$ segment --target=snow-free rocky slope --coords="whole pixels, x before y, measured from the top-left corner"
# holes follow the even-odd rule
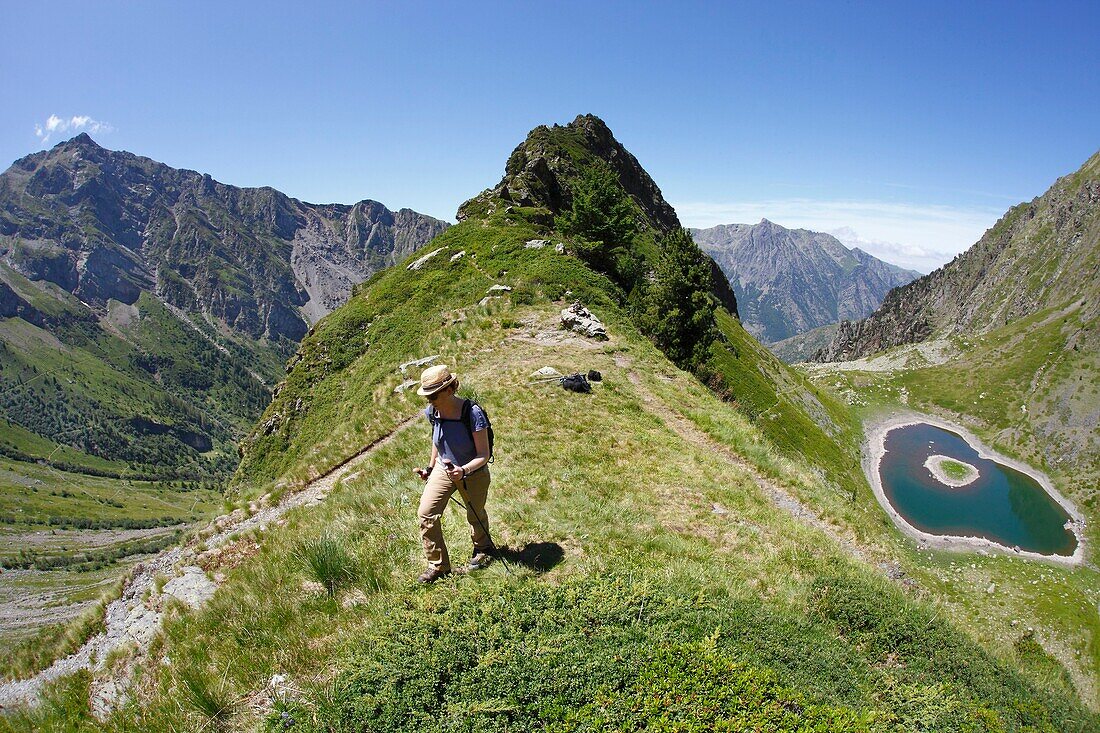
[[[848,249],[832,235],[800,229],[788,229],[765,219],[755,225],[732,224],[692,230],[694,239],[718,264],[734,289],[739,306],[741,323],[755,337],[768,345],[841,320],[855,320],[871,314],[891,289],[910,282],[921,274],[882,261],[857,248]]]
[[[256,418],[285,361],[312,324],[345,301],[356,284],[414,251],[447,227],[445,223],[404,208],[395,212],[370,199],[351,205],[302,203],[270,188],[240,188],[126,152],[106,150],[84,134],[16,161],[0,178],[0,387],[4,453],[15,458],[55,458],[58,445],[86,454],[68,458],[66,468],[187,477],[230,469],[235,459],[232,442]],[[199,469],[212,447],[225,458]]]
[[[253,729],[314,731],[739,729],[744,730],[1088,730],[1100,723],[1046,652],[1030,637],[1018,644],[975,622],[966,603],[940,602],[922,557],[867,511],[870,491],[859,485],[857,441],[845,409],[769,355],[724,308],[715,315],[721,332],[700,379],[676,368],[641,331],[622,291],[571,253],[582,244],[554,228],[560,202],[484,194],[463,207],[463,221],[436,238],[426,252],[377,275],[307,335],[272,403],[247,441],[233,491],[257,511],[334,474],[324,501],[291,510],[271,526],[253,529],[200,558],[220,588],[203,608],[188,611],[168,603],[165,634],[140,654],[141,681],[127,705],[99,723],[84,708],[91,674],[58,684],[47,705],[20,727],[63,725],[69,730]],[[400,365],[430,356],[450,365],[489,411],[497,436],[489,514],[504,560],[475,575],[461,574],[426,588],[412,582],[422,563],[414,513],[420,485],[411,470],[426,459],[427,431],[418,416],[424,402],[400,387],[419,369]],[[587,115],[568,125],[536,128],[527,139],[564,168],[609,164],[583,141],[602,121]],[[606,324],[609,339],[597,341],[559,328],[560,311],[578,299]],[[529,378],[545,365],[566,373],[596,369],[605,377],[586,395]],[[460,515],[448,512],[444,528],[456,561],[469,550]],[[639,234],[656,228],[657,201],[637,199]],[[661,262],[663,238],[638,236],[650,256]],[[574,179],[556,175],[538,180],[568,190]],[[347,473],[329,473],[373,445]]]

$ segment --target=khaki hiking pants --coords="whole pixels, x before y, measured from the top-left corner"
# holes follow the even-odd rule
[[[485,467],[467,476],[465,481],[453,482],[448,476],[441,463],[437,463],[425,484],[418,511],[420,530],[427,561],[430,566],[443,570],[450,570],[451,566],[441,524],[442,516],[453,493],[459,491],[459,499],[467,508],[466,514],[475,551],[491,548],[491,541],[488,534],[489,522],[485,507],[490,480],[489,468]]]

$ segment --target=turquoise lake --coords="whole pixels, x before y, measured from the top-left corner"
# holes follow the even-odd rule
[[[1063,526],[1071,517],[1032,477],[1000,463],[984,458],[962,437],[950,431],[924,423],[891,429],[885,439],[886,452],[877,467],[886,499],[909,524],[929,534],[980,537],[1008,547],[1045,554],[1072,555],[1077,545],[1075,534]],[[953,488],[938,481],[923,464],[931,455],[944,455],[974,465],[981,475],[965,487]]]

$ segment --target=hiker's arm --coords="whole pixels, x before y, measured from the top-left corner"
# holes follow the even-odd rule
[[[488,462],[489,455],[488,430],[484,429],[473,433],[474,443],[476,451],[476,457],[462,466],[466,473],[468,474],[481,468]]]
[[[433,440],[430,458],[428,465],[429,470],[434,467],[437,461],[438,455],[438,451],[436,445]]]

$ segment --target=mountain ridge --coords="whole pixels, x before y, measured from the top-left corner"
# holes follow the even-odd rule
[[[789,229],[764,218],[757,224],[731,224],[691,230],[700,247],[717,262],[731,284],[741,307],[741,318],[749,332],[766,343],[774,343],[838,321],[871,314],[891,288],[909,281],[920,274],[882,261],[857,248],[849,249],[833,236],[804,229]]]
[[[1081,284],[1095,284],[1100,276],[1100,152],[1096,152],[1075,172],[1060,178],[1042,195],[1013,207],[971,247],[940,268],[889,294],[877,311],[864,320],[842,323],[831,343],[814,356],[815,361],[837,361],[859,358],[896,346],[923,341],[936,333],[982,333],[1034,314],[1045,307],[1063,305],[1078,297]],[[1094,317],[1098,311],[1095,301],[1086,305]]]
[[[199,454],[222,450],[219,473],[233,460],[231,445],[253,422],[288,357],[313,324],[347,299],[355,285],[426,243],[449,225],[405,208],[394,211],[369,198],[353,204],[308,204],[269,187],[242,188],[220,183],[207,174],[172,167],[141,155],[103,148],[85,133],[16,160],[0,177],[0,306],[3,373],[0,382],[9,394],[0,407],[0,416],[41,436],[87,452],[118,463],[115,474],[158,473],[157,461],[169,475],[183,464],[208,461]],[[64,379],[44,374],[43,364],[60,359]],[[0,446],[9,456],[26,456],[26,450],[4,440]],[[29,335],[17,322],[34,327]]]

